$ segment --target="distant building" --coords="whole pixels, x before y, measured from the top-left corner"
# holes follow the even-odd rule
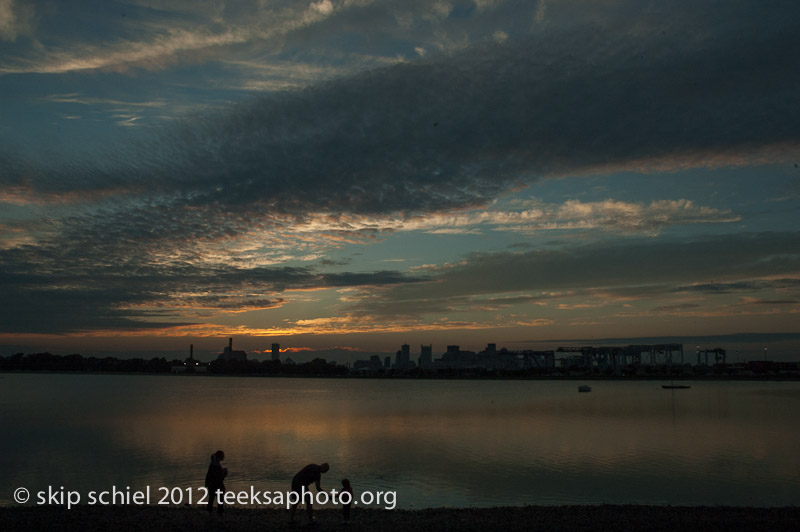
[[[433,366],[432,349],[432,345],[421,345],[420,348],[421,349],[420,354],[418,361],[419,367],[423,369],[431,368]]]
[[[171,371],[173,373],[202,373],[207,371],[207,366],[193,358],[193,344],[190,344],[190,350],[189,357],[186,358],[182,365],[178,365],[172,366]]]
[[[404,344],[401,346],[401,350],[397,351],[396,356],[396,360],[395,369],[402,371],[409,369],[410,365],[410,347],[408,344]]]
[[[353,364],[353,369],[364,372],[365,371],[376,371],[382,369],[383,365],[379,356],[377,355],[372,355],[369,360],[356,360]]]
[[[271,360],[276,361],[280,361],[280,344],[278,343],[273,343],[271,347]]]
[[[384,359],[384,368],[386,369],[390,369],[391,367],[391,357],[387,355]]]
[[[448,345],[447,350],[442,356],[441,358],[433,362],[436,368],[473,368],[478,367],[478,359],[476,353],[469,351],[462,351],[458,345]]]
[[[219,359],[227,361],[238,361],[242,362],[247,361],[247,352],[240,350],[232,350],[232,343],[233,339],[229,337],[229,343],[224,350],[222,354],[220,354]]]

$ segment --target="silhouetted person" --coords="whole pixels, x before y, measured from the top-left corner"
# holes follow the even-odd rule
[[[340,482],[342,483],[342,488],[341,493],[347,492],[350,496],[349,501],[351,502],[343,503],[342,507],[343,515],[343,524],[348,524],[350,520],[350,512],[353,494],[349,479],[344,479]]]
[[[205,480],[205,485],[208,490],[208,500],[207,511],[212,512],[214,502],[219,495],[218,506],[218,511],[222,514],[224,507],[222,496],[225,491],[224,480],[228,472],[227,468],[223,468],[220,463],[225,457],[224,452],[220,450],[211,455],[211,460]]]
[[[309,497],[307,501],[303,501],[303,491],[313,483],[316,485],[317,492],[321,491],[320,480],[321,482],[321,475],[329,470],[329,463],[324,463],[320,465],[310,464],[306,466],[293,477],[292,482],[292,492],[298,493],[301,502],[305,502],[309,523],[313,523],[313,510],[312,499]],[[296,510],[299,503],[292,504],[290,522],[294,522]]]

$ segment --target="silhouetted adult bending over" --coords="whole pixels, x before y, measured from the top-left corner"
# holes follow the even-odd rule
[[[227,468],[223,468],[220,463],[225,457],[223,450],[219,450],[211,455],[211,460],[205,480],[205,485],[208,490],[208,501],[207,510],[212,513],[214,501],[219,497],[218,504],[218,511],[222,514],[224,507],[222,496],[225,491],[224,480],[228,472]]]
[[[309,523],[313,522],[313,508],[312,501],[307,495],[307,500],[303,501],[302,498],[303,488],[308,488],[313,482],[316,486],[317,492],[321,491],[320,480],[321,482],[321,475],[329,470],[329,463],[323,463],[319,465],[311,464],[306,466],[293,477],[292,482],[292,492],[296,493],[301,497],[301,501],[305,503],[308,517]],[[294,522],[296,510],[299,503],[292,504],[290,522]]]

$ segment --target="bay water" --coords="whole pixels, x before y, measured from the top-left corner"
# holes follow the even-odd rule
[[[322,489],[341,488],[340,479],[349,478],[356,492],[395,492],[397,508],[546,504],[637,504],[779,506],[800,504],[800,382],[694,381],[687,390],[663,390],[657,381],[593,381],[591,393],[578,393],[576,381],[546,380],[509,381],[495,380],[318,379],[166,375],[14,374],[0,374],[0,418],[4,430],[0,445],[0,505],[12,505],[15,489],[25,487],[32,495],[51,488],[80,493],[116,489],[135,491],[150,487],[155,498],[159,488],[189,490],[202,486],[211,453],[224,449],[228,491],[288,491],[293,475],[308,463],[328,462],[332,468],[322,478]]]

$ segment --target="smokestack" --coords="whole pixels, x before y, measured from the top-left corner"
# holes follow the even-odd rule
[[[232,343],[233,339],[231,338],[229,338],[229,351],[232,351]]]
[[[193,344],[190,344],[190,359],[193,358]]]

